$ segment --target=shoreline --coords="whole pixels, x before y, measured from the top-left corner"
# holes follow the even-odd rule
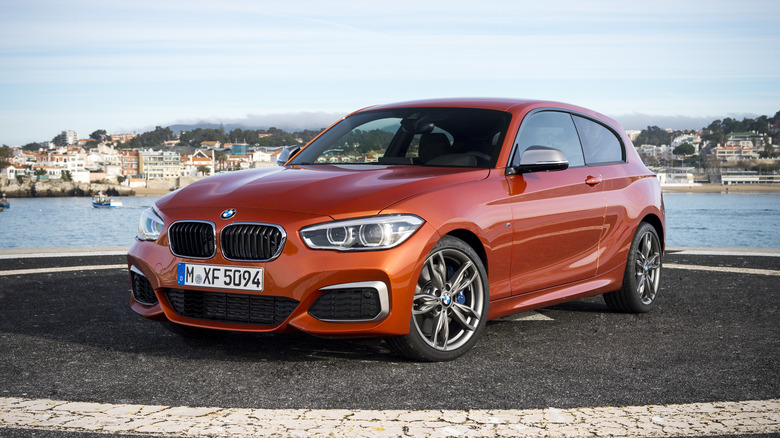
[[[780,193],[780,184],[748,184],[732,185],[710,184],[703,184],[699,186],[662,186],[662,192],[667,193],[741,193],[764,194]]]
[[[138,187],[132,189],[134,194],[128,196],[140,197],[159,196],[163,196],[174,191],[166,188],[142,188]]]
[[[663,193],[736,193],[769,194],[780,193],[780,184],[746,184],[732,185],[710,184],[702,184],[697,186],[662,186],[661,188]],[[125,192],[121,192],[116,195],[118,197],[160,197],[172,192],[170,188],[157,187],[147,188],[139,187],[129,188],[129,193]],[[40,192],[33,196],[21,196],[10,189],[7,198],[38,198],[61,197],[88,197],[87,192],[83,196],[75,195],[68,195],[60,192],[56,194],[48,196],[38,196]],[[101,190],[106,190],[110,187],[116,189],[120,186],[104,186],[102,187],[95,187]],[[127,189],[122,187],[123,191]]]
[[[173,190],[161,188],[132,188],[129,193],[127,192],[122,192],[110,196],[115,198],[122,197],[160,197],[172,192]],[[10,191],[7,194],[6,198],[9,199],[54,198],[88,198],[93,196],[87,192],[82,195],[59,193],[52,195],[46,195],[36,194],[35,196],[31,196],[28,194],[21,194]]]

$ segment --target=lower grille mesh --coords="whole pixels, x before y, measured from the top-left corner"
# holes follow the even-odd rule
[[[131,278],[131,286],[134,299],[138,302],[147,305],[156,305],[158,301],[151,284],[147,278],[133,271],[130,272]]]
[[[280,325],[293,312],[298,305],[298,301],[289,298],[281,297],[198,291],[190,290],[170,289],[165,291],[168,299],[177,314],[190,318],[217,322],[238,323],[247,323],[265,325]]]
[[[318,319],[326,321],[349,321],[370,320],[376,317],[381,311],[381,306],[378,294],[375,288],[355,288],[353,289],[339,289],[327,291],[321,295],[309,309],[308,313]]]

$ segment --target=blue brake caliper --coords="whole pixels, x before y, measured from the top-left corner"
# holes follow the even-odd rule
[[[464,293],[465,289],[458,292],[455,298],[455,301],[460,304],[465,304],[466,299]],[[448,272],[448,276],[451,278],[454,274],[454,268],[450,266],[447,267]]]

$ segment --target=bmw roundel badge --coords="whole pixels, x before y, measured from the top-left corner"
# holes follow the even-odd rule
[[[236,212],[237,212],[235,208],[231,208],[222,212],[220,216],[221,219],[226,220],[231,218],[235,216]]]

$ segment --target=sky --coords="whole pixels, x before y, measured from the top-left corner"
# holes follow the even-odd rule
[[[616,118],[628,130],[650,126],[697,129],[716,119],[771,116],[780,110],[780,2],[776,0],[641,1],[405,0],[352,1],[150,0],[117,1],[111,0],[0,0],[0,144],[17,145],[50,140],[66,128],[85,138],[100,128],[112,133],[147,131],[159,126],[200,121],[274,126],[291,129],[324,128],[353,110],[376,104],[439,97],[504,97],[555,100],[583,106]]]

